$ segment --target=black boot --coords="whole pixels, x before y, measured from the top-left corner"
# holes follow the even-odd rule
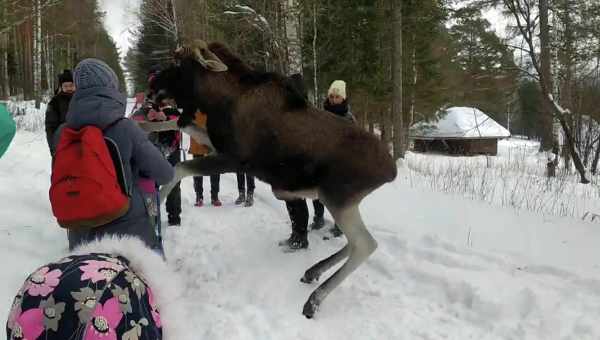
[[[246,197],[245,192],[241,191],[239,194],[239,197],[236,199],[235,204],[238,205],[239,205],[245,202],[246,201]]]
[[[249,207],[253,206],[254,203],[253,194],[252,192],[249,192],[246,197],[245,203],[245,207]]]
[[[313,230],[320,230],[325,225],[325,221],[323,217],[321,216],[314,216],[313,222],[310,227]]]
[[[283,251],[288,251],[292,252],[297,250],[304,249],[308,248],[308,242],[307,235],[294,232],[292,232],[292,233],[288,239],[279,242],[279,246],[288,248],[287,249]]]
[[[181,218],[178,216],[169,215],[168,218],[168,225],[171,226],[180,226],[181,224]]]

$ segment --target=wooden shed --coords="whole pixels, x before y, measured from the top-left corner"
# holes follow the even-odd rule
[[[461,107],[453,107],[441,111],[436,115],[438,119],[430,122],[420,122],[412,126],[410,132],[410,138],[414,145],[413,150],[417,152],[433,152],[457,155],[476,155],[481,154],[497,156],[497,144],[499,139],[510,137],[510,132],[477,108]]]

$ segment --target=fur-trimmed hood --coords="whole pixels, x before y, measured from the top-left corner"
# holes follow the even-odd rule
[[[129,237],[118,237],[114,236],[104,238],[78,247],[70,254],[75,255],[82,255],[92,253],[106,253],[121,256],[127,259],[131,268],[144,277],[154,293],[163,323],[163,339],[170,340],[191,339],[191,334],[185,334],[186,324],[183,297],[184,288],[178,274],[172,270],[159,254],[148,248],[139,238]]]
[[[6,327],[7,339],[33,339],[42,338],[50,340],[64,339],[83,340],[157,340],[164,339],[169,340],[192,339],[193,335],[188,332],[190,323],[187,319],[191,314],[184,312],[183,288],[176,272],[170,269],[160,256],[147,248],[140,239],[110,237],[80,247],[61,259],[45,264],[29,275],[13,301]]]

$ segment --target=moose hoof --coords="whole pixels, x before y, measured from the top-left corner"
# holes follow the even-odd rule
[[[303,314],[306,318],[311,319],[315,316],[314,315],[318,309],[319,305],[315,298],[314,300],[311,295],[311,297],[305,304],[303,310]]]
[[[318,281],[319,277],[319,275],[315,273],[309,272],[311,271],[306,271],[304,275],[300,280],[302,282],[308,284],[310,284],[316,281]]]

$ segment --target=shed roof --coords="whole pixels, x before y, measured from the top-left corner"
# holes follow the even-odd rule
[[[465,107],[452,107],[437,113],[440,120],[431,122],[420,122],[413,125],[410,130],[410,137],[417,139],[437,139],[441,138],[454,139],[470,139],[493,138],[505,138],[510,137],[510,132],[491,118],[477,108]]]

